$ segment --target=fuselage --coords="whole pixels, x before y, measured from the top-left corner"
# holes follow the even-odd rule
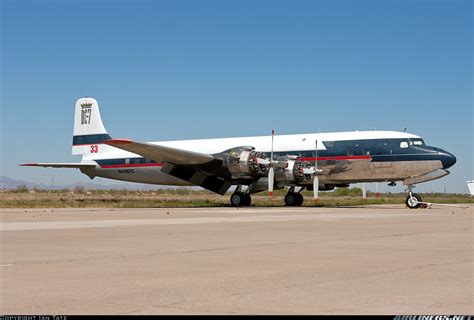
[[[361,182],[394,181],[412,181],[413,177],[423,177],[439,170],[447,169],[456,162],[456,158],[448,152],[438,148],[426,145],[420,136],[403,132],[383,131],[357,131],[353,132],[316,133],[275,136],[273,145],[274,159],[288,155],[295,155],[306,161],[317,162],[318,168],[322,168],[326,173],[320,177],[320,185],[337,185]],[[161,172],[162,164],[135,154],[117,149],[101,143],[104,138],[98,136],[96,140],[91,135],[86,142],[74,140],[75,148],[100,148],[100,152],[85,154],[82,162],[98,164],[92,175],[108,178],[128,181],[166,185],[189,185],[189,183]],[[149,143],[213,155],[217,158],[222,157],[232,149],[241,146],[250,146],[270,156],[273,141],[271,136],[186,140],[154,142]],[[212,168],[218,171],[222,168]],[[222,175],[227,173],[222,169]]]

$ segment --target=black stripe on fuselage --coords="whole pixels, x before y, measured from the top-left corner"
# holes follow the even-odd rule
[[[82,145],[99,144],[103,142],[104,141],[112,139],[110,135],[108,134],[95,134],[93,135],[81,135],[73,136],[73,146]]]
[[[375,161],[387,161],[386,158],[375,160],[379,155],[384,156],[394,156],[398,155],[402,156],[409,155],[436,154],[437,149],[432,147],[428,147],[424,145],[413,145],[410,139],[372,139],[370,140],[355,140],[333,141],[322,141],[326,148],[326,150],[318,150],[318,158],[365,156],[370,156]],[[304,150],[302,151],[284,151],[274,152],[274,158],[276,158],[288,155],[293,155],[305,158],[314,158],[317,153],[313,150]],[[402,142],[406,142],[408,147],[404,149],[400,146]],[[398,157],[393,157],[394,161],[405,161]],[[268,156],[270,156],[270,152],[266,151],[264,153]],[[217,154],[222,156],[225,152]],[[409,159],[419,160],[412,157]],[[423,141],[420,139],[416,139],[414,140]]]

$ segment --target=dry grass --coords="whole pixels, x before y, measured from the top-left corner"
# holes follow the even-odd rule
[[[222,196],[206,191],[178,190],[137,191],[123,190],[91,190],[87,191],[82,189],[53,191],[45,190],[30,190],[21,188],[16,190],[6,190],[0,191],[0,208],[86,208],[90,207],[123,208],[185,207],[210,207],[229,206],[229,199],[230,193]],[[362,199],[357,188],[333,192],[320,192],[320,200],[315,204],[312,200],[312,195],[308,192],[303,192],[305,199],[304,206],[349,206],[369,204],[403,204],[407,195],[403,193],[395,194],[382,194],[379,198],[370,192],[367,199]],[[421,194],[423,201],[443,203],[474,203],[474,199],[468,195],[452,194]],[[252,203],[256,206],[283,206],[286,190],[278,190],[271,199],[263,193],[252,195]]]

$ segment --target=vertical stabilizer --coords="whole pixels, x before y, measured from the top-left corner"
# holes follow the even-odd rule
[[[107,140],[111,139],[106,130],[102,122],[97,101],[92,98],[80,98],[76,103],[75,112],[73,140],[72,155],[80,155],[98,153],[100,149],[98,145]]]

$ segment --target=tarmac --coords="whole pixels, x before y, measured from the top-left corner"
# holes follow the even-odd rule
[[[474,314],[474,232],[473,207],[466,209],[446,207],[412,210],[396,205],[344,208],[258,208],[81,209],[0,209],[1,262],[0,314]]]

